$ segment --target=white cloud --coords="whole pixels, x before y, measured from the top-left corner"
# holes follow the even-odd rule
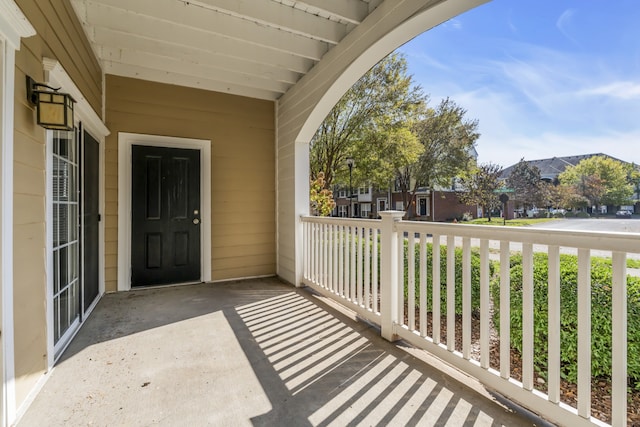
[[[559,17],[556,22],[556,26],[561,33],[569,40],[573,43],[577,45],[578,44],[575,38],[571,36],[570,31],[573,20],[576,10],[574,9],[567,9]]]
[[[615,82],[605,85],[583,90],[579,92],[580,95],[595,96],[603,96],[625,100],[628,100],[640,98],[640,83],[628,81],[618,81],[620,82]]]
[[[449,20],[442,24],[445,28],[451,28],[455,30],[462,30],[463,26],[461,20],[453,18]]]

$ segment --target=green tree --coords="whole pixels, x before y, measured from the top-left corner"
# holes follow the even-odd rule
[[[635,202],[639,202],[640,196],[640,166],[633,163],[628,165],[627,174],[628,180],[631,185],[633,189],[634,193],[633,197]]]
[[[562,184],[572,186],[577,194],[587,200],[590,206],[611,205],[622,205],[630,203],[633,193],[633,186],[628,177],[628,167],[622,162],[606,156],[595,156],[585,159],[576,165],[567,167],[558,177]]]
[[[490,162],[484,164],[480,164],[469,173],[462,175],[459,179],[463,190],[457,192],[459,198],[462,203],[480,205],[487,216],[489,223],[491,220],[491,211],[496,208],[500,207],[500,203],[498,195],[496,191],[500,186],[499,178],[503,167]]]
[[[348,183],[348,170],[346,166],[346,158],[353,157],[356,161],[356,166],[353,170],[353,184],[357,186],[368,181],[372,171],[378,171],[373,177],[387,185],[393,174],[385,168],[380,170],[375,167],[381,164],[386,165],[385,153],[395,152],[390,146],[396,142],[407,143],[402,129],[410,125],[424,108],[427,98],[423,94],[419,86],[414,85],[411,77],[407,73],[407,61],[401,54],[393,53],[378,63],[350,88],[329,113],[311,140],[310,162],[311,176],[317,176],[320,171],[324,172],[325,186],[329,188],[336,182],[343,184]]]
[[[506,180],[507,187],[514,190],[514,194],[513,198],[517,201],[525,208],[536,206],[542,206],[544,203],[544,198],[541,175],[539,168],[527,162],[522,158],[514,167]]]
[[[402,193],[403,203],[407,208],[407,217],[413,216],[412,208],[417,192],[420,187],[426,188],[432,191],[438,186],[450,186],[454,178],[470,168],[470,164],[473,160],[472,153],[475,143],[479,136],[477,120],[469,120],[465,118],[466,110],[458,105],[451,99],[447,98],[442,100],[436,108],[427,110],[426,116],[415,124],[414,131],[424,148],[417,162],[413,164],[404,166],[398,169],[396,178]]]
[[[329,189],[325,188],[324,175],[321,171],[316,178],[310,180],[310,197],[311,211],[313,215],[328,216],[335,207],[336,204],[333,198],[333,192]]]

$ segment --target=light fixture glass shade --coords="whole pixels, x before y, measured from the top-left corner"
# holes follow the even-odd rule
[[[56,130],[73,130],[74,126],[74,100],[70,95],[62,93],[45,91],[35,91],[37,102],[36,100],[37,110],[37,124],[45,128]]]

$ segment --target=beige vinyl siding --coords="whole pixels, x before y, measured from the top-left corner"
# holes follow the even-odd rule
[[[87,100],[93,109],[100,115],[102,110],[102,72],[98,61],[93,53],[91,46],[69,0],[16,0],[16,2],[37,32],[36,36],[23,40],[23,46],[27,47],[41,62],[43,57],[57,59]],[[38,81],[43,81],[42,66],[39,71],[31,76]]]
[[[16,403],[19,408],[47,368],[47,281],[46,264],[47,254],[45,226],[46,214],[46,145],[44,129],[36,125],[35,110],[26,100],[25,76],[29,75],[40,82],[44,80],[43,57],[57,59],[71,76],[96,111],[101,112],[101,71],[82,29],[68,1],[29,1],[17,0],[16,2],[37,31],[38,35],[22,40],[21,48],[16,54],[15,89],[14,180],[14,296]]]
[[[212,226],[212,280],[221,280],[243,277],[275,274],[275,203],[274,102],[266,101],[226,94],[107,75],[106,80],[106,123],[111,132],[106,141],[105,175],[106,179],[105,212],[106,291],[117,290],[117,208],[118,132],[124,132],[211,140],[211,189],[212,210],[210,219]]]

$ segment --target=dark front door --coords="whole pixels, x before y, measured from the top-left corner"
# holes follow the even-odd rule
[[[426,216],[427,214],[427,199],[425,198],[420,198],[419,201],[419,215],[422,216]]]
[[[132,153],[132,278],[132,286],[163,284],[199,281],[201,276],[200,255],[200,152],[196,150],[142,146],[132,146]]]
[[[84,131],[83,158],[82,205],[83,213],[82,220],[83,240],[82,244],[83,252],[82,268],[83,276],[83,294],[84,310],[88,309],[99,294],[99,196],[99,143],[88,133]]]

